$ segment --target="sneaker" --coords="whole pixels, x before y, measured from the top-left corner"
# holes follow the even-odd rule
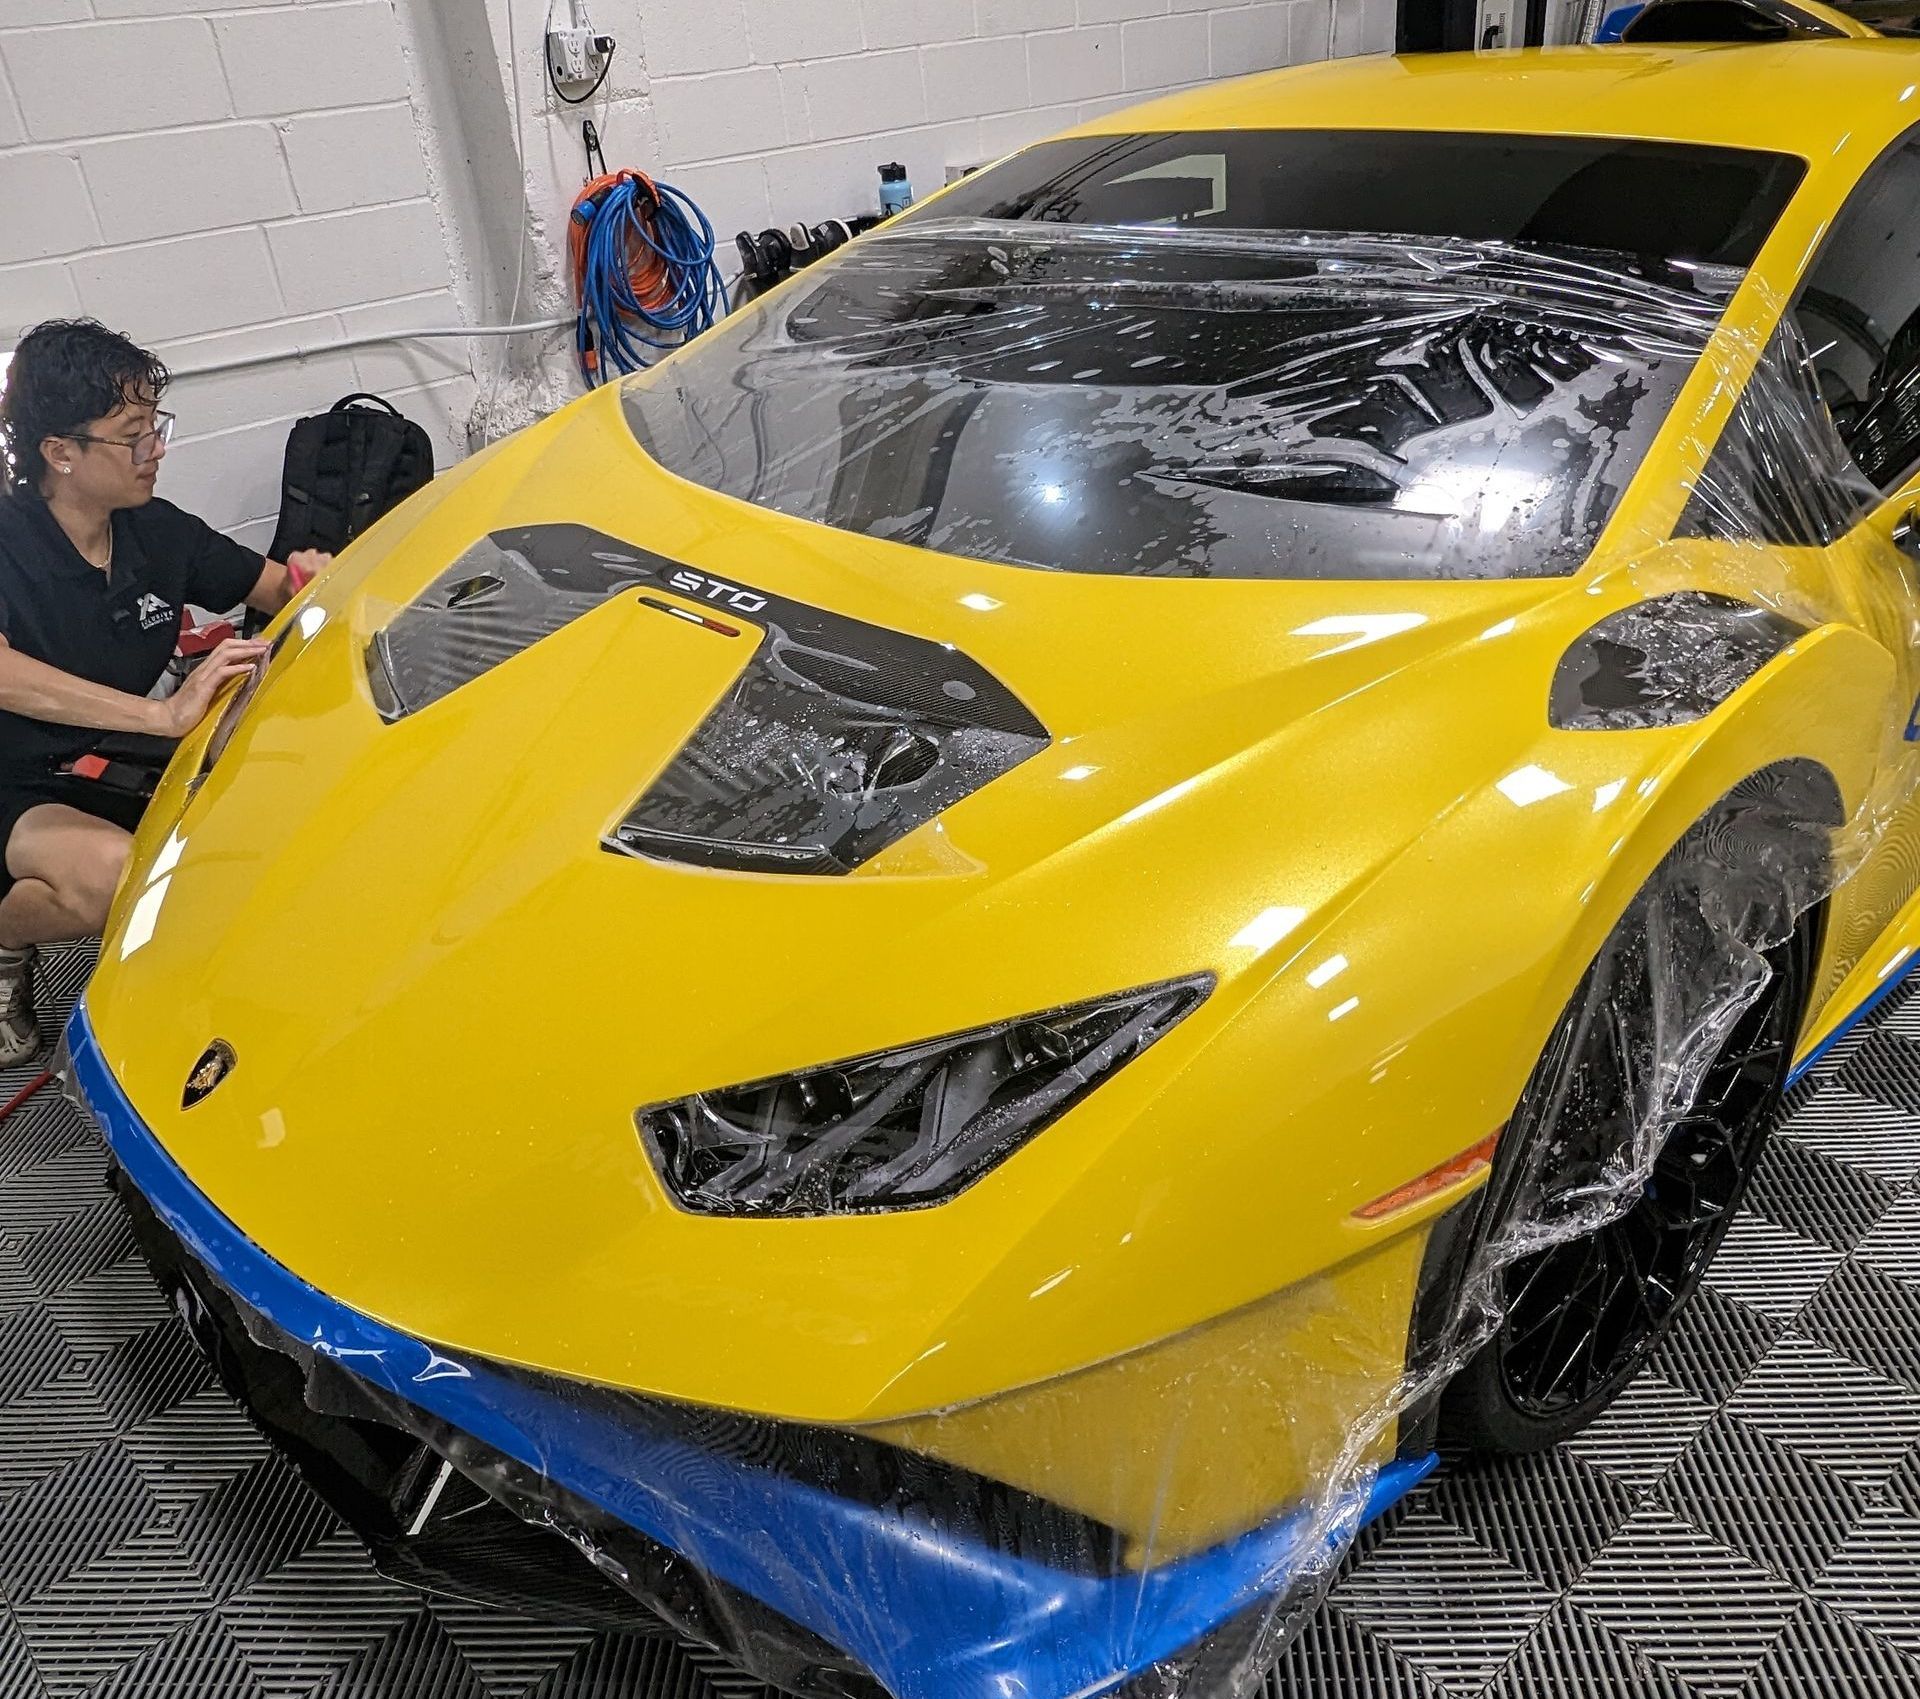
[[[33,949],[14,950],[0,949],[0,1068],[17,1068],[32,1062],[41,1052],[42,1042],[32,995]]]

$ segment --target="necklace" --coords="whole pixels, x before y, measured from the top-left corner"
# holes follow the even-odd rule
[[[104,573],[110,573],[114,551],[114,535],[110,526],[105,559],[97,562],[84,554],[82,556],[89,566]]]

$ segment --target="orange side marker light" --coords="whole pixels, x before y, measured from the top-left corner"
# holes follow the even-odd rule
[[[1452,1187],[1490,1165],[1504,1127],[1496,1130],[1478,1143],[1423,1174],[1412,1179],[1353,1211],[1355,1219],[1373,1221],[1397,1213]]]

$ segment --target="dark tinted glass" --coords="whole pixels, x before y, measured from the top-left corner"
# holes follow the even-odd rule
[[[971,216],[1084,224],[1175,223],[1193,227],[1388,234],[1603,250],[1675,262],[1748,266],[1804,173],[1804,161],[1784,154],[1609,138],[1377,131],[1237,130],[1069,139],[1041,144],[958,186],[914,217]]]
[[[1878,492],[1856,464],[1815,386],[1815,361],[1791,313],[1785,315],[1751,376],[1677,527],[1679,534],[1800,547],[1830,543],[1851,528],[1878,500]]]
[[[1068,141],[1033,150],[833,257],[767,308],[738,315],[623,391],[628,422],[649,454],[706,487],[819,523],[982,560],[1092,573],[1255,578],[1482,578],[1567,574],[1586,558],[1800,168],[1772,157],[1630,144],[1460,136],[1240,134]],[[1431,148],[1424,190],[1389,167]]]
[[[1920,146],[1906,145],[1887,157],[1868,174],[1843,210],[1810,273],[1792,316],[1812,355],[1812,371],[1841,436],[1863,472],[1881,489],[1891,489],[1920,458]]]

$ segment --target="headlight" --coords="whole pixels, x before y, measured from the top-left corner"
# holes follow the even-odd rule
[[[1212,976],[1202,974],[802,1072],[695,1095],[638,1110],[636,1125],[674,1201],[694,1213],[733,1216],[832,1216],[928,1206],[948,1200],[1002,1161],[1191,1012],[1212,988]]]

